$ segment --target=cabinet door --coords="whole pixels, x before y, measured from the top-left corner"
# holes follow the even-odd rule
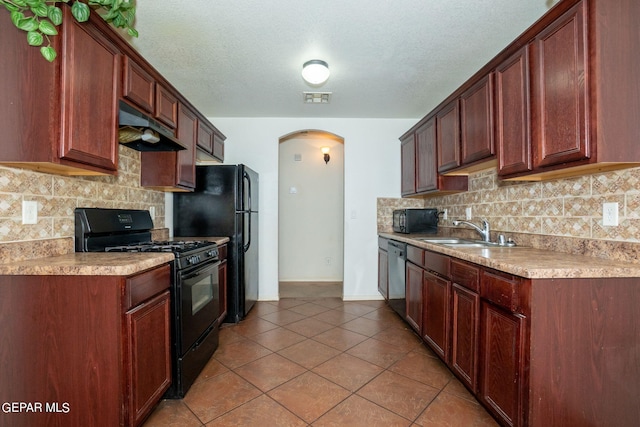
[[[533,107],[532,128],[534,168],[543,167],[587,159],[591,156],[588,134],[587,104],[588,100],[588,48],[586,28],[586,10],[584,2],[580,2],[537,36],[532,45],[533,54],[531,58],[533,71],[536,77],[532,80]]]
[[[441,358],[446,361],[449,359],[449,320],[450,282],[426,271],[424,272],[423,293],[423,312],[422,335],[424,339]]]
[[[478,294],[467,289],[453,282],[452,287],[452,319],[451,332],[452,336],[451,357],[451,367],[458,375],[461,380],[475,393],[477,392],[477,374],[478,352],[478,330],[480,310],[480,298]]]
[[[494,141],[494,134],[493,93],[493,74],[490,73],[462,94],[460,100],[461,134],[461,163],[464,165],[477,161],[490,158],[495,154]]]
[[[438,172],[445,172],[456,167],[460,166],[460,138],[459,115],[459,103],[457,99],[446,106],[436,114],[437,145],[438,167]]]
[[[406,263],[406,320],[414,330],[420,334],[422,327],[423,293],[423,269],[411,263]]]
[[[149,113],[154,113],[155,89],[155,79],[139,65],[129,57],[125,56],[123,60],[124,77],[123,96],[134,103],[139,107]]]
[[[532,171],[530,125],[531,116],[530,108],[529,51],[528,46],[525,46],[507,60],[497,67],[495,74],[496,84],[496,138],[498,149],[498,174],[502,176],[516,173]]]
[[[198,121],[196,115],[192,111],[182,104],[179,104],[178,113],[178,138],[188,149],[177,152],[177,185],[188,188],[195,188],[195,172],[196,150],[196,142],[198,126]]]
[[[197,146],[204,151],[209,154],[213,154],[214,138],[214,132],[211,128],[207,123],[200,119],[198,121],[197,142]]]
[[[414,134],[411,134],[401,141],[401,194],[404,195],[416,194],[416,185],[415,181],[416,169],[416,146]]]
[[[378,290],[381,295],[388,301],[388,252],[379,248],[378,251]]]
[[[436,133],[435,120],[431,119],[426,124],[416,131],[416,193],[428,191],[436,190],[438,185],[438,178],[436,161]]]
[[[217,133],[214,133],[213,152],[213,156],[222,162],[224,161],[224,138]]]
[[[175,95],[171,91],[160,84],[156,82],[156,89],[155,110],[154,114],[157,119],[161,121],[172,129],[177,128],[177,119],[178,101]]]
[[[150,412],[168,388],[171,380],[170,335],[170,301],[169,290],[125,313],[127,359],[125,368],[128,378],[128,404],[127,425],[138,425],[143,418]]]
[[[523,402],[525,392],[524,375],[524,353],[525,342],[524,338],[526,318],[520,315],[515,315],[503,310],[492,304],[482,301],[481,306],[481,319],[482,331],[480,356],[481,366],[479,380],[480,398],[501,421],[503,425],[516,426],[523,425],[523,412],[526,408]]]
[[[69,15],[65,18],[69,25],[64,26],[62,48],[59,58],[62,63],[61,105],[62,109],[60,156],[61,161],[69,161],[82,163],[101,168],[107,171],[117,171],[118,140],[117,125],[117,103],[120,96],[121,68],[121,56],[117,47],[110,42],[106,36],[93,25],[80,24]],[[67,7],[64,12],[70,14]]]

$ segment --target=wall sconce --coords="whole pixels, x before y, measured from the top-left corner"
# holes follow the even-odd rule
[[[316,59],[305,62],[303,65],[302,74],[303,79],[308,83],[312,85],[319,85],[325,82],[329,77],[330,73],[328,65],[325,61]]]
[[[325,164],[329,164],[328,163],[330,159],[330,154],[329,156],[330,148],[328,147],[321,147],[321,152],[323,153],[324,157]]]

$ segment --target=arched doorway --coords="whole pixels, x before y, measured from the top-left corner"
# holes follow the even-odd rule
[[[330,296],[342,297],[344,271],[344,138],[322,130],[303,130],[290,133],[279,139],[278,202],[278,247],[279,297]],[[327,161],[321,148],[329,149]]]

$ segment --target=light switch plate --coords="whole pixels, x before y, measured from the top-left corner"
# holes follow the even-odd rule
[[[23,200],[22,205],[22,224],[37,224],[37,219],[38,215],[37,212],[38,206],[36,201],[31,201]]]
[[[465,210],[466,221],[467,220],[471,220],[472,218],[472,211],[471,207],[467,207]]]
[[[619,226],[618,213],[618,202],[612,203],[603,203],[603,226]]]

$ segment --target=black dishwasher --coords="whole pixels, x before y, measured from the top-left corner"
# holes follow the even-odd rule
[[[389,265],[388,270],[389,306],[395,311],[404,319],[406,316],[406,292],[405,283],[406,251],[407,244],[390,240],[388,243],[388,259]]]

